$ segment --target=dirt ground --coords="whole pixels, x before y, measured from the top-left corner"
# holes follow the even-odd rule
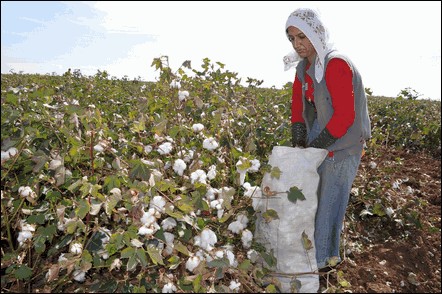
[[[343,246],[344,261],[320,279],[321,285],[320,292],[385,293],[441,293],[441,166],[440,155],[436,157],[421,153],[413,153],[388,149],[375,151],[363,157],[359,171],[354,183],[344,227]],[[390,213],[383,216],[363,212],[374,211],[373,206],[367,210],[367,202],[375,203],[375,199],[360,198],[363,194],[377,196],[382,208],[391,208]]]

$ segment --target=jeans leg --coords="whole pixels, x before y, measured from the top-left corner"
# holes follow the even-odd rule
[[[359,167],[361,154],[357,153],[337,162],[331,158],[327,157],[318,169],[320,177],[320,181],[318,189],[318,207],[315,220],[315,236],[316,256],[318,268],[326,267],[329,258],[336,256],[340,259],[340,236],[350,193],[351,187]]]

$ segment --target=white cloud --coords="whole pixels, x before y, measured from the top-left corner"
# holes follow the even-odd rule
[[[96,2],[60,2],[68,8],[50,18],[41,19],[38,14],[34,15],[26,14],[16,21],[35,25],[35,30],[14,31],[15,23],[2,24],[2,73],[7,73],[12,67],[17,71],[47,73],[56,72],[61,74],[69,68],[81,70],[83,74],[91,75],[100,70],[106,70],[111,76],[135,78],[152,81],[159,76],[151,65],[154,58],[168,54],[171,68],[176,69],[186,60],[191,60],[193,68],[199,69],[204,58],[226,64],[226,69],[237,73],[244,81],[248,77],[264,80],[263,86],[278,88],[294,79],[295,70],[284,71],[282,57],[292,49],[284,34],[285,22],[290,12],[301,6],[312,6],[319,9],[330,30],[337,48],[350,57],[361,73],[365,87],[371,88],[375,95],[396,96],[403,88],[410,87],[425,96],[440,99],[441,12],[441,2],[422,1],[392,2],[298,1],[294,2],[274,1],[247,2],[243,1],[228,2],[192,1],[152,1],[144,2],[100,1]],[[13,43],[3,41],[4,31],[9,39],[24,38]],[[2,19],[8,14],[7,5],[2,3]]]

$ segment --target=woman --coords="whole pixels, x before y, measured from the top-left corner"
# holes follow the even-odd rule
[[[349,198],[350,190],[358,169],[365,142],[371,136],[370,121],[368,113],[365,91],[360,74],[350,59],[333,49],[329,41],[328,32],[316,11],[302,8],[291,13],[286,22],[286,34],[295,51],[293,60],[296,65],[296,77],[293,85],[291,122],[292,126],[292,147],[311,147],[327,149],[330,153],[318,169],[320,180],[318,191],[318,207],[315,220],[315,241],[317,265],[319,269],[341,262],[339,250],[340,242],[340,235]]]

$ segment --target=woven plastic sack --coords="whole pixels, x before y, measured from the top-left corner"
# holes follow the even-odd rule
[[[255,240],[264,246],[269,254],[272,250],[276,260],[276,265],[270,266],[266,263],[263,265],[270,269],[272,276],[279,281],[282,292],[315,293],[319,290],[319,275],[311,273],[317,270],[317,265],[314,244],[315,216],[317,208],[317,190],[319,183],[319,177],[317,169],[327,155],[327,151],[323,149],[311,148],[295,148],[283,146],[275,146],[269,158],[269,164],[273,169],[264,175],[261,186],[262,192],[262,198],[253,198],[253,205],[257,215],[255,230]]]

